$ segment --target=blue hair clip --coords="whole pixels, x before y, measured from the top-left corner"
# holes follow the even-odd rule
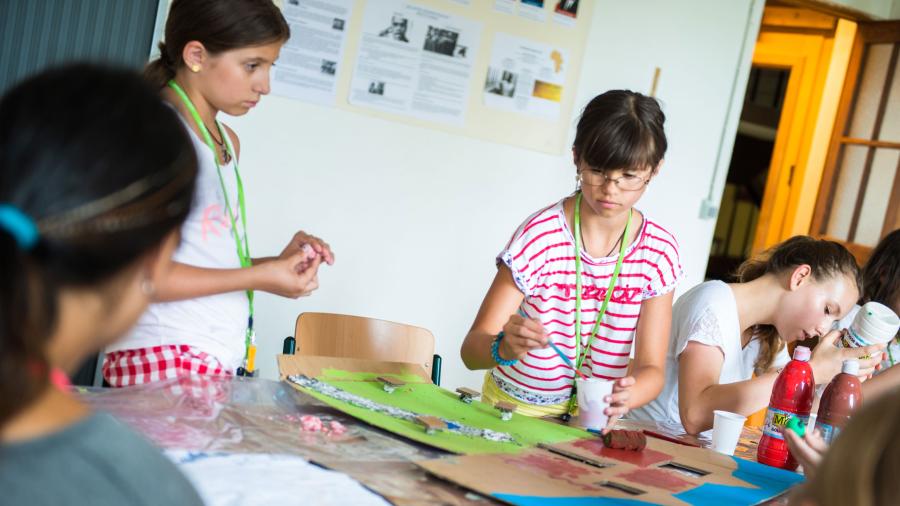
[[[38,241],[39,233],[36,225],[32,219],[14,206],[6,204],[0,204],[0,229],[4,229],[13,236],[21,249],[27,251],[32,249]]]

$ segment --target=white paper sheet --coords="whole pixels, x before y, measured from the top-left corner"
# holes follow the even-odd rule
[[[559,0],[555,2],[553,17],[554,22],[561,25],[569,27],[574,27],[577,21],[579,4],[579,0]]]
[[[362,37],[351,85],[349,101],[353,105],[450,124],[463,124],[474,60],[483,24],[462,17],[446,14],[429,8],[394,0],[367,1],[363,22]]]
[[[544,0],[521,0],[518,12],[520,17],[542,23],[546,21],[546,12],[544,9]]]
[[[535,41],[502,33],[497,33],[493,44],[490,62],[483,90],[484,102],[486,106],[507,111],[515,111],[534,116],[552,119],[558,119],[568,63],[568,50]]]
[[[296,456],[287,455],[191,452],[180,450],[165,450],[166,455],[176,464],[198,491],[207,506],[241,506],[303,504],[307,505],[342,506],[349,504],[367,506],[388,506],[389,503],[345,474],[324,469]]]
[[[291,29],[291,37],[282,49],[272,76],[272,93],[278,95],[333,107],[336,99],[336,84],[340,74],[353,0],[284,0],[282,11]]]

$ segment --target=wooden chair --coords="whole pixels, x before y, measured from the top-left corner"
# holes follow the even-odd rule
[[[371,318],[341,314],[312,312],[301,313],[297,319],[294,337],[289,336],[284,341],[284,354],[293,354],[342,357],[383,361],[404,362],[422,366],[431,377],[434,384],[440,385],[440,370],[441,356],[434,354],[435,342],[433,334],[425,328]]]

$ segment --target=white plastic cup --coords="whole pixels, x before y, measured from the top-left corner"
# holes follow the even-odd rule
[[[747,417],[730,412],[719,410],[714,410],[714,422],[711,448],[715,451],[729,456],[733,455],[735,450],[745,422]]]
[[[576,378],[577,398],[579,410],[578,424],[586,429],[595,430],[601,430],[605,428],[608,422],[608,416],[605,411],[609,404],[605,399],[607,396],[611,395],[615,381],[595,378],[586,379]]]

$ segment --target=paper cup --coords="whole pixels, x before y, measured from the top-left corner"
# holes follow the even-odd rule
[[[714,423],[711,449],[720,453],[727,455],[733,455],[743,427],[747,417],[733,413],[719,410],[714,410]]]
[[[614,381],[594,378],[586,379],[577,378],[576,383],[578,407],[579,407],[578,424],[587,429],[596,430],[601,430],[605,428],[608,422],[608,417],[604,412],[609,405],[604,399],[612,393]]]

